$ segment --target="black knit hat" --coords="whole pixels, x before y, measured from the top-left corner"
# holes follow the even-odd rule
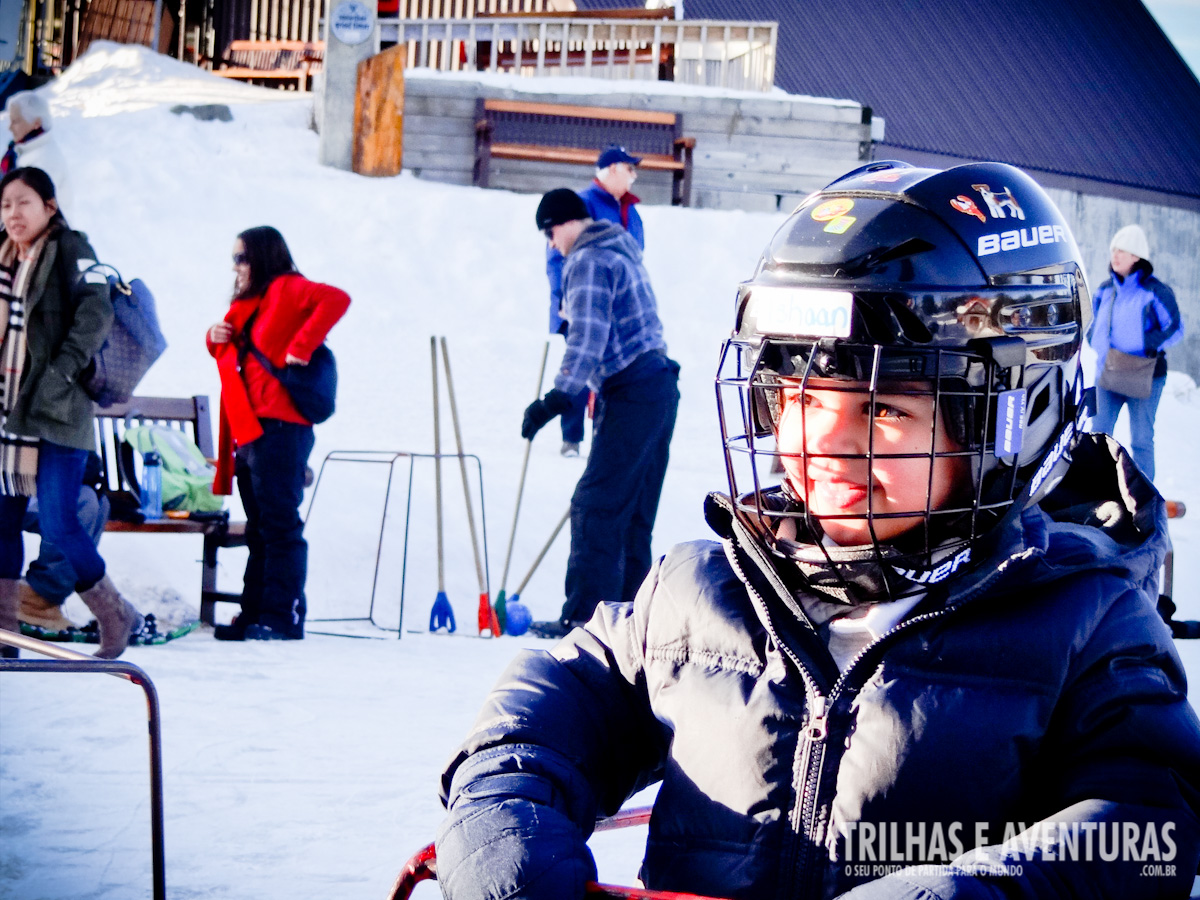
[[[536,212],[536,224],[540,231],[569,221],[587,219],[590,215],[584,201],[570,188],[559,188],[550,191],[543,195]]]

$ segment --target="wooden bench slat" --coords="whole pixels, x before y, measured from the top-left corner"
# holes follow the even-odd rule
[[[219,67],[214,70],[214,74],[233,79],[256,80],[296,80],[299,90],[306,90],[309,77],[323,69],[324,42],[311,42],[288,40],[236,40],[230,42]]]
[[[100,458],[105,493],[115,504],[118,499],[126,504],[136,499],[122,465],[121,448],[125,429],[136,425],[157,424],[179,429],[193,440],[206,458],[214,457],[214,450],[209,401],[206,396],[198,395],[190,398],[134,397],[124,404],[95,408],[97,449]],[[109,519],[104,531],[122,533],[197,534],[203,536],[200,606],[201,621],[214,625],[216,601],[239,601],[238,595],[216,591],[219,549],[245,545],[246,522],[233,522],[223,519],[186,519],[165,518],[140,522]]]
[[[165,518],[160,520],[149,520],[142,523],[138,523],[121,520],[109,520],[105,528],[105,532],[147,533],[207,534],[223,530],[227,535],[245,537],[245,522],[224,523],[218,520],[207,521],[203,520]]]
[[[595,165],[601,150],[511,143],[492,143],[491,148],[491,156],[509,159],[537,160],[588,165]],[[659,154],[648,154],[641,157],[642,161],[639,167],[654,170],[683,170],[686,164],[670,156]]]
[[[483,108],[487,111],[521,113],[548,116],[569,116],[596,119],[607,121],[638,122],[665,125],[675,125],[678,117],[675,113],[645,110],[641,111],[599,107],[552,104],[534,102],[485,99]]]
[[[635,110],[481,97],[477,102],[476,145],[473,184],[488,188],[490,162],[492,158],[586,165],[595,165],[604,145],[619,144],[641,160],[642,169],[672,172],[671,200],[673,204],[690,206],[692,160],[695,140],[680,133],[683,126],[682,117],[676,113],[646,110]]]
[[[214,74],[227,78],[299,78],[308,75],[308,69],[266,70],[248,67],[228,67],[214,71]]]

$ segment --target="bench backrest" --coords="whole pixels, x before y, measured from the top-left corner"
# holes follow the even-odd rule
[[[157,424],[177,428],[193,440],[204,456],[211,459],[215,455],[208,396],[199,395],[188,398],[132,397],[127,403],[95,408],[97,443],[97,451],[101,459],[106,493],[112,496],[127,494],[136,499],[134,488],[136,483],[122,458],[123,435],[126,428],[140,425]]]
[[[681,126],[678,114],[667,112],[487,99],[480,99],[477,103],[477,118],[491,127],[491,141],[498,143],[542,145],[599,150],[610,144],[619,143],[634,155],[654,154],[673,155],[676,138],[680,137]]]
[[[300,67],[304,62],[318,62],[324,59],[324,42],[237,40],[229,43],[224,59],[225,62],[257,69],[291,69]]]

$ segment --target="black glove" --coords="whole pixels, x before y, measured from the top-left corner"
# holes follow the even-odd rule
[[[536,400],[528,406],[524,413],[521,431],[522,438],[526,440],[532,440],[539,430],[554,418],[569,410],[572,405],[572,397],[568,394],[557,389],[551,389],[542,399]]]

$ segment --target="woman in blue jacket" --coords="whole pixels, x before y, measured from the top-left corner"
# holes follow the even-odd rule
[[[1114,440],[1078,432],[1083,305],[1088,299],[1078,250],[1057,209],[1032,178],[1009,166],[984,162],[939,171],[872,162],[807,199],[777,233],[737,298],[735,323],[718,372],[719,414],[731,494],[710,496],[705,513],[719,540],[678,545],[656,563],[632,603],[607,603],[548,652],[526,651],[513,660],[442,779],[448,814],[436,838],[438,877],[447,900],[581,900],[597,869],[586,843],[598,815],[612,814],[633,792],[658,781],[640,879],[650,888],[745,900],[1187,897],[1200,859],[1200,723],[1189,704],[1181,663],[1153,604],[1165,545],[1165,502]],[[1002,193],[1025,217],[1015,222],[987,198]],[[784,469],[781,484],[765,483],[776,462]]]
[[[1093,298],[1094,317],[1087,339],[1097,354],[1096,385],[1096,414],[1092,421],[1091,430],[1112,435],[1122,406],[1128,406],[1133,458],[1150,480],[1154,479],[1154,420],[1165,384],[1168,367],[1165,350],[1183,338],[1184,328],[1172,289],[1154,276],[1147,237],[1139,225],[1133,224],[1119,229],[1110,242],[1110,277],[1100,285]],[[1102,375],[1110,349],[1138,357],[1156,360],[1147,396],[1132,396],[1102,387]]]

